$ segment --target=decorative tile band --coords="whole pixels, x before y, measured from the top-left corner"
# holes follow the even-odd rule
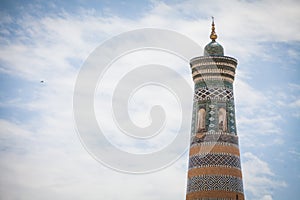
[[[233,75],[235,75],[235,71],[236,71],[235,67],[226,65],[216,65],[212,64],[214,65],[205,65],[195,66],[197,67],[193,66],[192,69],[192,74],[196,73],[197,72],[201,72],[199,71],[206,73],[225,73],[223,72],[227,73],[224,71],[229,71],[233,73]]]
[[[194,200],[236,200],[232,198],[197,198],[195,199],[191,199]]]
[[[191,156],[189,159],[189,169],[193,168],[210,167],[219,167],[217,166],[228,167],[236,168],[240,169],[241,168],[240,161],[240,157],[238,156],[233,155],[225,153],[211,153],[207,154],[203,154]]]
[[[200,88],[196,91],[195,92],[194,97],[194,101],[214,99],[221,100],[233,100],[233,90],[228,88],[208,88],[204,87],[206,88]]]
[[[236,67],[237,65],[237,61],[236,59],[231,57],[225,56],[219,57],[221,56],[216,57],[212,56],[206,57],[208,56],[199,56],[201,57],[196,57],[192,59],[191,59],[190,63],[191,67],[202,65],[226,65]]]
[[[244,196],[243,193],[239,193],[230,191],[217,191],[219,192],[211,191],[200,191],[196,192],[193,192],[186,195],[186,200],[244,200]]]
[[[238,137],[234,135],[230,134],[202,134],[201,137],[197,135],[196,136],[192,138],[191,142],[191,146],[197,143],[208,142],[222,142],[231,143],[237,145],[238,145]]]
[[[232,78],[221,76],[206,76],[204,77],[194,77],[194,79],[193,79],[196,84],[201,81],[205,81],[203,82],[212,80],[221,81],[228,81],[229,83],[233,83],[234,79]]]
[[[218,87],[222,88],[224,87],[228,88],[233,89],[233,87],[232,83],[230,83],[226,81],[221,81],[221,82],[219,81],[211,80],[207,80],[204,82],[199,82],[195,83],[195,89],[208,87],[212,88],[213,87]]]
[[[191,147],[190,150],[189,155],[191,156],[199,154],[216,153],[228,153],[233,155],[240,156],[239,148],[235,146],[229,146],[219,145],[213,144],[215,145],[208,145],[202,146],[200,145]]]
[[[194,76],[198,75],[199,74],[203,75],[208,74],[228,74],[232,76],[233,77],[235,76],[235,72],[234,72],[230,70],[222,69],[216,68],[218,69],[209,69],[193,70],[195,71],[191,74]]]
[[[238,145],[230,143],[224,142],[203,142],[199,143],[194,143],[194,144],[190,146],[190,148],[194,147],[203,146],[212,146],[216,145],[225,146],[231,146],[237,148],[239,148]]]
[[[188,193],[200,191],[230,191],[234,192],[243,193],[243,183],[241,178],[233,176],[223,175],[202,175],[200,176],[196,176],[188,179],[187,192]]]
[[[236,65],[231,63],[225,62],[216,62],[210,61],[212,62],[201,62],[195,63],[190,67],[193,69],[197,67],[208,66],[212,67],[213,68],[220,68],[224,66],[227,66],[233,68],[234,70],[236,69]]]
[[[242,173],[240,169],[234,168],[215,167],[204,167],[202,168],[194,168],[189,170],[188,173],[188,178],[191,178],[195,176],[206,175],[228,175],[237,177],[242,178]]]
[[[238,136],[231,134],[233,133],[228,132],[216,131],[208,131],[204,133],[200,133],[200,135],[204,135],[202,134],[209,135],[224,135],[237,137]],[[198,133],[197,134],[198,136]]]

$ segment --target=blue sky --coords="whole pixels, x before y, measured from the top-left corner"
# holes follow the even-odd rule
[[[73,115],[73,95],[76,78],[82,65],[92,51],[105,41],[118,34],[140,28],[156,28],[172,30],[185,35],[203,47],[209,42],[210,24],[210,16],[215,16],[218,41],[225,48],[225,55],[237,58],[239,62],[234,86],[238,134],[240,138],[240,145],[245,193],[248,200],[276,200],[295,199],[300,196],[298,186],[300,182],[299,168],[300,164],[300,139],[299,135],[300,103],[300,30],[299,17],[300,3],[296,1],[275,2],[270,0],[250,1],[142,1],[88,1],[80,0],[71,2],[65,1],[0,1],[0,134],[0,199],[110,199],[143,199],[147,200],[166,199],[184,199],[186,185],[187,153],[174,163],[160,171],[147,174],[135,175],[117,172],[99,163],[84,149],[77,135]],[[168,56],[145,51],[128,56],[115,65],[122,66],[150,63],[155,57],[157,62],[167,63],[180,71],[192,86],[190,70],[188,64],[184,67],[184,62],[173,60]],[[148,92],[138,92],[135,101],[138,105],[131,105],[132,117],[136,122],[141,124],[149,122],[144,109],[149,109],[143,104],[144,98],[151,104],[152,95],[164,95],[164,91],[151,87]],[[143,151],[143,146],[121,136],[122,132],[115,131],[113,121],[108,121],[109,114],[97,113],[99,120],[106,120],[106,129],[112,132],[111,141],[132,153]],[[155,138],[147,150],[151,151],[157,147],[162,148],[166,137]],[[118,80],[119,74],[111,72],[105,90],[113,90],[113,80]],[[166,103],[170,98],[166,96],[163,103],[167,109],[173,110],[173,103]],[[176,123],[177,118],[172,115],[171,125]],[[194,55],[202,55],[204,49],[200,49]]]

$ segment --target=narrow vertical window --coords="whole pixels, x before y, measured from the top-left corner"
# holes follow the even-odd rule
[[[219,111],[219,130],[224,132],[227,131],[227,119],[226,121],[227,117],[226,114],[226,110],[224,108],[220,108]]]
[[[198,127],[197,132],[204,132],[205,130],[205,126],[206,112],[204,108],[201,108],[198,112]]]

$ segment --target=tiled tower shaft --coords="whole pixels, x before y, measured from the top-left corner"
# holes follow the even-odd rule
[[[233,58],[221,55],[216,56],[208,54],[207,55],[194,58],[190,61],[195,88],[193,111],[192,131],[189,158],[189,167],[186,200],[244,200],[242,176],[236,126],[233,87],[233,83],[237,64],[237,60]]]

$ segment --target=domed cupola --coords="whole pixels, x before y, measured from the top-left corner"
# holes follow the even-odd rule
[[[216,42],[217,36],[216,32],[215,34],[215,29],[214,18],[212,18],[212,31],[210,37],[213,40],[210,43],[205,46],[204,51],[204,56],[224,56],[224,50],[222,46],[218,43]]]

